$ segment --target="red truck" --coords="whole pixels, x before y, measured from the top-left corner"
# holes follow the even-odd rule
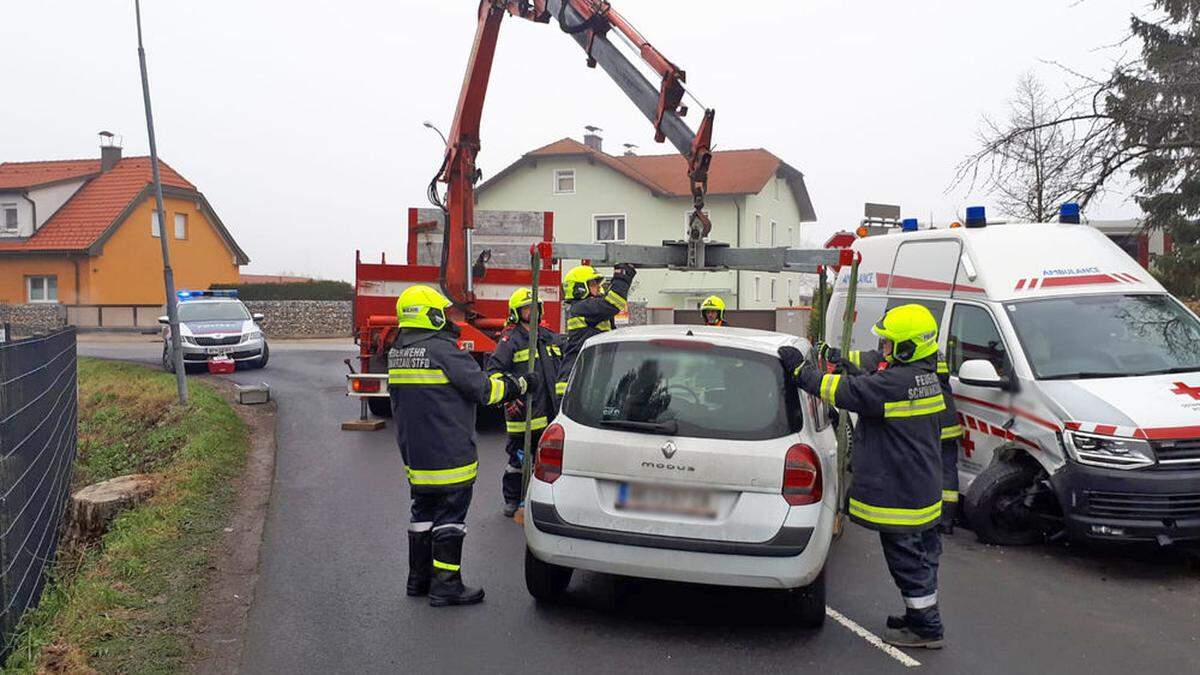
[[[506,321],[508,300],[513,290],[532,285],[530,249],[534,243],[553,240],[553,213],[547,212],[477,211],[466,251],[471,271],[470,291],[474,298],[468,315],[456,322],[462,331],[459,344],[482,364],[493,349]],[[408,215],[407,264],[388,264],[383,254],[378,263],[364,262],[356,251],[355,296],[353,314],[355,341],[359,348],[359,373],[387,374],[387,350],[397,332],[396,299],[410,285],[424,284],[437,288],[442,281],[445,226],[441,210],[411,208]],[[539,293],[544,305],[543,324],[557,331],[561,328],[560,269],[543,262],[539,277]],[[359,394],[384,394],[386,390],[380,380],[356,379],[352,383]],[[389,402],[384,396],[369,396],[367,400],[372,414],[383,417],[390,416]]]

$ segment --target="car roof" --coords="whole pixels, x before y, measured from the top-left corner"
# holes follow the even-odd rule
[[[737,348],[775,355],[780,346],[797,346],[803,350],[809,347],[807,340],[793,335],[753,329],[726,327],[716,327],[692,325],[646,325],[625,327],[590,338],[585,346],[590,347],[594,345],[618,342],[646,342],[657,339],[688,339],[693,338],[721,346]]]

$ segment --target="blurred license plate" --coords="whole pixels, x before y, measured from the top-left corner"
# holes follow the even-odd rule
[[[709,491],[636,484],[620,483],[615,507],[621,510],[691,515],[712,518],[716,518],[716,511],[713,505],[713,494]]]
[[[207,350],[207,354],[212,356],[223,355],[229,354],[233,352],[233,346],[222,346],[220,347],[209,347]]]

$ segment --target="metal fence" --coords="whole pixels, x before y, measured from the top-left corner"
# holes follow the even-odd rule
[[[76,337],[73,327],[53,333],[0,345],[0,628],[6,645],[25,610],[36,604],[44,584],[46,569],[54,559],[64,510],[67,503],[77,440]]]

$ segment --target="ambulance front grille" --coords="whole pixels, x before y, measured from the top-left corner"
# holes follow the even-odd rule
[[[1181,440],[1173,440],[1153,441],[1152,447],[1159,461],[1155,468],[1161,470],[1200,470],[1200,439],[1183,439]]]
[[[1125,519],[1176,519],[1200,517],[1200,493],[1154,494],[1090,491],[1084,491],[1088,501],[1088,511],[1091,515]]]

